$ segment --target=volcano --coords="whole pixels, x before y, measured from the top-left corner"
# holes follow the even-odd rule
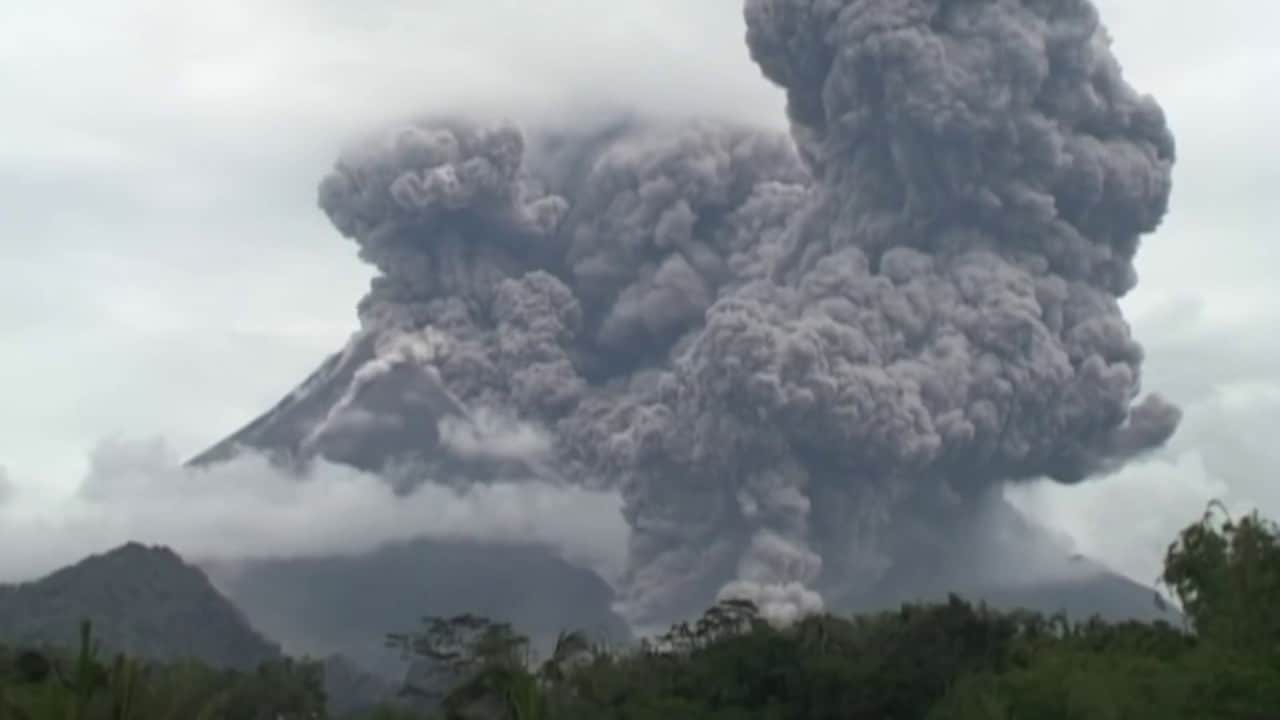
[[[1176,145],[1159,103],[1129,86],[1091,1],[746,0],[743,14],[750,57],[787,98],[788,134],[716,120],[566,115],[554,129],[436,117],[411,120],[348,147],[318,187],[319,206],[377,273],[358,309],[360,325],[351,342],[276,407],[193,462],[214,463],[250,449],[300,473],[317,458],[365,469],[406,494],[425,483],[542,482],[618,493],[630,532],[626,572],[610,585],[545,548],[417,542],[352,559],[278,562],[249,573],[255,598],[305,598],[326,623],[356,622],[358,600],[347,593],[308,593],[308,584],[376,587],[424,613],[455,602],[513,618],[537,596],[552,609],[527,618],[535,635],[572,626],[651,628],[698,613],[717,599],[748,598],[779,623],[813,612],[873,607],[955,591],[994,603],[1128,618],[1158,615],[1151,591],[1073,554],[1002,500],[1005,486],[1043,480],[1071,484],[1102,477],[1161,447],[1180,424],[1180,409],[1141,388],[1143,352],[1118,302],[1137,285],[1134,257],[1167,213]],[[537,448],[510,443],[500,428],[526,428],[550,440]]]

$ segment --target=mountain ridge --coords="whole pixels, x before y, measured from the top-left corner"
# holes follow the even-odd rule
[[[158,661],[194,659],[219,667],[245,669],[283,656],[281,648],[255,629],[243,612],[214,586],[206,574],[169,547],[132,542],[89,556],[35,580],[16,584],[0,585],[0,639],[17,644],[75,645],[78,625],[86,619],[93,623],[94,633],[104,651]]]

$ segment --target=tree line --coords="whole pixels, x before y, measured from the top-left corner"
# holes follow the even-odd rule
[[[344,716],[368,720],[475,719],[512,720],[1156,720],[1275,720],[1280,717],[1280,530],[1256,513],[1235,520],[1217,504],[1179,534],[1167,550],[1161,582],[1184,613],[1185,624],[1083,621],[1031,612],[998,612],[953,596],[946,601],[856,617],[816,615],[784,628],[766,623],[749,602],[728,601],[635,647],[608,648],[577,632],[563,632],[546,658],[535,659],[529,640],[508,624],[474,615],[424,619],[422,627],[386,638],[410,663],[405,685],[396,701]],[[0,648],[0,720],[328,720],[322,665],[306,660],[273,660],[252,672],[215,670],[197,663],[144,664],[124,657],[99,658],[87,623],[77,653]]]

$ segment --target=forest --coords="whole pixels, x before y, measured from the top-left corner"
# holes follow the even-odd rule
[[[305,659],[271,660],[252,670],[219,670],[194,662],[147,663],[121,656],[101,657],[88,621],[81,626],[79,648],[0,648],[0,720],[292,720],[338,718],[377,720],[475,719],[510,720],[837,720],[1140,720],[1144,719],[1273,720],[1280,714],[1280,529],[1256,513],[1234,519],[1216,503],[1175,538],[1166,552],[1161,584],[1182,612],[1183,624],[1081,621],[1029,612],[998,612],[960,598],[856,617],[812,616],[784,628],[763,621],[750,603],[727,601],[634,647],[608,647],[579,632],[564,631],[547,657],[535,658],[527,639],[505,622],[471,615],[425,618],[419,628],[388,634],[387,643],[403,652],[409,672],[399,694],[382,705],[339,712],[327,706],[323,664]]]

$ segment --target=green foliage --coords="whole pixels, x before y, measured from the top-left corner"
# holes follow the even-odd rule
[[[1022,622],[1018,618],[997,614],[954,599],[935,607],[905,607],[900,611],[851,621],[833,616],[812,617],[786,629],[774,628],[756,618],[751,607],[715,608],[694,627],[681,626],[635,655],[598,661],[572,676],[574,717],[623,718],[678,714],[682,717],[733,718],[920,718],[945,694],[953,677],[1007,665]],[[715,620],[729,611],[742,618],[727,629]]]
[[[168,665],[146,664],[119,655],[106,664],[98,659],[99,650],[87,621],[82,623],[78,651],[69,656],[53,651],[26,650],[14,653],[0,648],[0,720],[310,720],[324,718],[325,699],[318,665],[285,660],[266,663],[253,672],[218,671],[190,661]]]
[[[1162,580],[1176,595],[1198,636],[1224,646],[1251,653],[1280,654],[1280,613],[1276,612],[1276,598],[1280,598],[1280,535],[1274,523],[1264,520],[1255,512],[1237,521],[1233,520],[1221,504],[1213,503],[1199,522],[1184,529],[1168,550]]]
[[[445,718],[489,717],[516,720],[545,720],[553,716],[553,705],[561,704],[564,683],[581,660],[598,654],[587,637],[579,632],[563,632],[559,634],[551,654],[541,665],[535,666],[528,638],[515,632],[509,624],[465,614],[449,618],[427,617],[420,632],[388,635],[388,645],[400,649],[407,657],[424,659],[440,672],[435,676],[443,681],[436,687],[406,686],[405,695],[436,702]]]
[[[1193,634],[1183,633],[1167,625],[1111,624],[1095,621],[1069,628],[1050,642],[1035,644],[1015,669],[1002,673],[988,672],[965,676],[935,709],[930,717],[949,720],[1007,720],[1013,718],[1079,719],[1186,718],[1256,720],[1277,717],[1280,706],[1280,596],[1280,531],[1255,513],[1236,522],[1215,502],[1198,522],[1184,529],[1168,550],[1162,580],[1180,602]]]
[[[953,597],[945,603],[856,618],[812,617],[785,629],[762,623],[748,604],[720,605],[695,623],[680,623],[636,652],[599,656],[563,677],[552,717],[633,720],[667,717],[747,720],[781,718],[982,720],[1207,719],[1254,719],[1280,717],[1280,613],[1280,532],[1257,516],[1219,522],[1210,514],[1183,532],[1169,550],[1164,579],[1188,614],[1189,629],[1162,623],[1108,623],[1096,618],[1079,623],[1029,612],[997,613]]]

